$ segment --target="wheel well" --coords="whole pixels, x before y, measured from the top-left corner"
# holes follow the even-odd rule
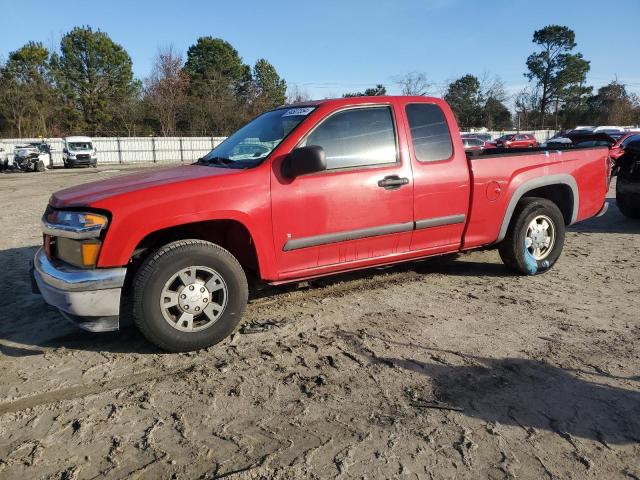
[[[521,198],[535,197],[548,199],[549,200],[556,204],[562,213],[566,225],[569,225],[572,221],[574,202],[573,193],[571,189],[568,185],[560,184],[554,184],[533,189],[525,193]]]
[[[152,233],[143,238],[132,254],[132,261],[139,263],[151,253],[164,245],[177,240],[190,239],[199,239],[214,243],[228,250],[238,261],[246,272],[259,276],[259,264],[253,240],[250,233],[242,223],[234,220],[213,220],[181,225],[160,230]]]

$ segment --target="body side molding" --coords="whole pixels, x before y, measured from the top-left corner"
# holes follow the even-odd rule
[[[451,215],[447,216],[430,218],[426,219],[418,220],[415,223],[415,227],[417,230],[422,229],[433,227],[451,225],[457,224],[464,223],[466,218],[464,214],[459,214],[455,215]]]
[[[382,226],[332,233],[287,240],[282,251],[289,251],[304,248],[364,238],[411,231],[414,229],[414,222],[407,222],[405,223],[391,224]]]
[[[282,251],[289,251],[340,242],[365,238],[405,232],[433,227],[450,225],[464,223],[465,219],[465,214],[452,215],[419,220],[415,222],[408,222],[346,231],[292,239],[287,240]]]

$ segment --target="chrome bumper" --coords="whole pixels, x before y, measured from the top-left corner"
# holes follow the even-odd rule
[[[34,268],[33,273],[35,282],[45,301],[60,310],[64,316],[83,329],[96,332],[117,330],[119,326],[120,302],[122,289],[126,273],[126,268],[118,268],[83,270],[55,260],[49,260],[41,247],[37,252],[34,258]]]

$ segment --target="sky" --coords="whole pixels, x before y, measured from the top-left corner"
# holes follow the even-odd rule
[[[637,52],[639,41],[640,0],[616,0],[609,4],[600,0],[395,0],[317,0],[313,2],[282,0],[175,1],[119,0],[61,0],[55,1],[3,0],[2,19],[0,30],[0,58],[6,59],[9,53],[31,40],[43,42],[49,49],[57,49],[62,36],[75,26],[86,25],[102,30],[126,49],[133,61],[135,76],[141,79],[148,75],[158,49],[170,45],[183,54],[201,36],[219,37],[231,43],[249,65],[261,57],[269,60],[290,86],[295,84],[315,98],[333,97],[383,83],[391,94],[398,94],[397,78],[411,71],[424,73],[433,85],[431,93],[439,97],[448,82],[467,73],[497,75],[505,82],[508,92],[513,94],[525,86],[526,57],[536,49],[531,40],[534,31],[549,24],[566,25],[576,32],[577,49],[592,65],[587,81],[596,88],[616,79],[640,94],[640,63],[632,52]]]

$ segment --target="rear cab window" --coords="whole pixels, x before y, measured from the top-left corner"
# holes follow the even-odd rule
[[[425,103],[414,103],[406,105],[405,109],[410,129],[410,134],[416,158],[419,162],[432,162],[446,160],[452,156],[453,152],[453,146],[448,125],[443,111],[438,105]]]

